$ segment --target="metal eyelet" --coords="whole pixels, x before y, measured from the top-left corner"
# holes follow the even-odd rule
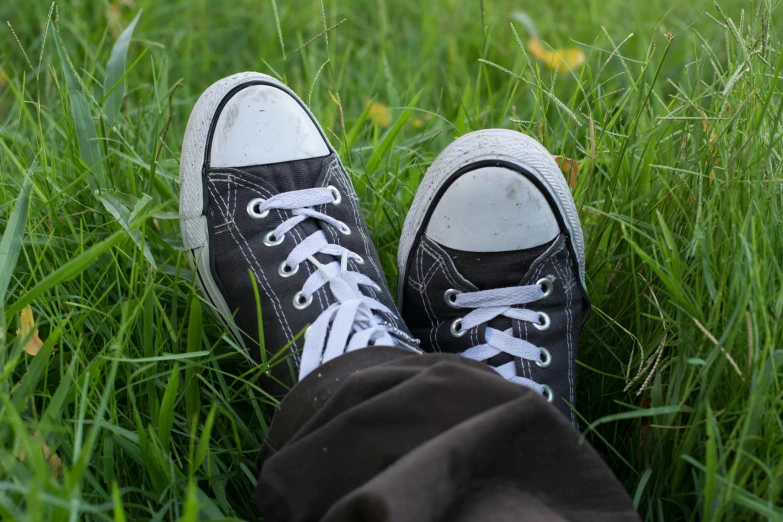
[[[543,396],[547,402],[552,403],[554,399],[554,394],[552,390],[549,386],[545,385],[542,385],[543,391]]]
[[[551,321],[549,315],[544,312],[538,312],[538,313],[541,324],[532,323],[537,330],[541,331],[545,331],[549,329],[551,325]]]
[[[296,274],[299,270],[299,266],[291,267],[288,266],[287,261],[283,261],[279,266],[278,272],[279,276],[284,278],[288,278]]]
[[[461,308],[456,305],[456,296],[460,294],[461,292],[455,289],[449,289],[444,292],[444,300],[447,305],[452,308]]]
[[[349,235],[351,234],[351,230],[349,226],[345,223],[341,221],[339,221],[338,227],[341,233],[345,235]]]
[[[553,293],[554,283],[552,279],[548,277],[541,279],[537,281],[536,285],[541,286],[544,293],[543,298],[547,298]]]
[[[357,254],[353,257],[353,259],[356,263],[360,265],[364,265],[365,263],[365,261],[363,257]]]
[[[247,206],[247,211],[250,216],[255,219],[262,219],[268,216],[270,211],[268,210],[261,212],[258,211],[258,207],[266,201],[265,199],[261,198],[255,198],[250,201]]]
[[[541,361],[535,361],[536,365],[541,368],[547,368],[551,365],[552,361],[552,356],[550,352],[545,348],[540,348],[542,357]]]
[[[339,191],[335,186],[331,185],[330,184],[327,188],[331,190],[334,196],[334,200],[333,203],[334,205],[338,205],[340,204],[342,199]]]
[[[293,299],[293,304],[294,308],[298,310],[302,310],[308,307],[312,303],[313,299],[312,295],[306,298],[304,296],[301,291],[296,293]]]
[[[458,338],[464,336],[469,330],[461,330],[462,318],[457,318],[451,325],[450,329],[451,335]]]
[[[274,230],[266,234],[263,240],[264,245],[269,246],[276,246],[282,243],[285,238],[285,234],[283,234],[278,238],[274,236]]]

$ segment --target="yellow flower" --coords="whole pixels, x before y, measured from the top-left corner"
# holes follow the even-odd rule
[[[585,54],[581,49],[577,48],[558,49],[552,50],[545,49],[540,39],[536,35],[529,40],[527,45],[529,54],[535,59],[541,62],[547,67],[552,70],[556,70],[563,75],[582,66],[585,61]]]
[[[368,113],[369,118],[376,124],[383,128],[387,128],[391,125],[392,115],[391,109],[386,105],[380,102],[373,102]]]
[[[556,70],[561,74],[566,74],[582,66],[585,62],[585,54],[581,49],[574,47],[567,49],[556,49],[552,51],[545,49],[539,37],[535,36],[527,42],[527,52],[534,58],[554,71]]]

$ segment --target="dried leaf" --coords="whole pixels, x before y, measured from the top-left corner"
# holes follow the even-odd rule
[[[105,12],[105,16],[110,30],[115,40],[119,36],[122,31],[121,20],[121,7],[125,7],[135,11],[136,7],[134,0],[116,0],[106,5]]]
[[[58,479],[60,478],[62,470],[62,460],[56,452],[53,452],[49,446],[45,444],[44,447],[44,453],[48,460],[49,469],[52,471],[55,478]]]
[[[60,478],[62,470],[62,461],[58,454],[51,449],[48,445],[43,443],[44,457],[48,459],[48,466],[56,479]],[[20,462],[24,462],[26,455],[25,451],[23,449],[19,449],[18,458]]]
[[[116,39],[119,35],[121,31],[120,20],[120,6],[116,3],[111,3],[106,6],[105,11],[105,17],[107,21],[108,25],[113,37]]]
[[[550,50],[546,49],[541,41],[537,36],[533,36],[528,42],[528,53],[535,59],[541,62],[547,67],[552,70],[556,70],[562,74],[566,74],[582,66],[585,62],[585,54],[581,49],[577,48],[558,49]]]
[[[392,119],[392,113],[390,107],[378,101],[372,103],[368,115],[372,121],[381,127],[386,128],[390,127]]]
[[[24,348],[27,353],[34,356],[38,353],[43,343],[38,334],[38,329],[34,327],[34,319],[31,307],[28,304],[20,313],[19,319],[20,329],[16,331],[18,335],[27,340]]]
[[[571,189],[574,190],[577,184],[577,178],[579,169],[579,165],[578,161],[562,156],[553,156],[556,162],[566,176],[568,176],[568,182]]]

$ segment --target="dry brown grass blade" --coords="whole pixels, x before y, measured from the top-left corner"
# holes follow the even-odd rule
[[[43,343],[38,334],[38,329],[34,327],[35,323],[31,307],[28,305],[19,313],[19,321],[20,327],[17,331],[17,334],[26,340],[24,348],[27,353],[34,356],[38,353]]]
[[[574,190],[577,184],[577,179],[579,171],[579,165],[578,161],[562,156],[554,156],[555,161],[563,172],[568,178],[568,182],[571,189]]]

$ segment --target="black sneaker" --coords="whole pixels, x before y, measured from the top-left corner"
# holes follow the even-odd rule
[[[242,73],[220,80],[201,95],[191,114],[184,139],[180,173],[180,218],[184,248],[191,253],[200,288],[228,324],[233,335],[259,362],[290,344],[290,364],[277,364],[270,374],[288,387],[323,363],[343,353],[371,345],[397,345],[416,350],[391,298],[375,247],[366,226],[351,181],[317,121],[290,88],[268,76],[257,73]],[[259,351],[259,327],[253,277],[260,295],[266,353]],[[293,341],[306,328],[305,336]]]
[[[579,333],[590,307],[584,283],[584,250],[582,233],[573,199],[560,170],[545,147],[524,134],[508,130],[486,130],[469,134],[452,143],[430,167],[417,193],[404,225],[398,256],[399,278],[398,304],[404,320],[425,351],[454,353],[489,364],[504,378],[534,388],[576,424],[576,418],[569,405],[574,405],[576,376],[575,360]]]

